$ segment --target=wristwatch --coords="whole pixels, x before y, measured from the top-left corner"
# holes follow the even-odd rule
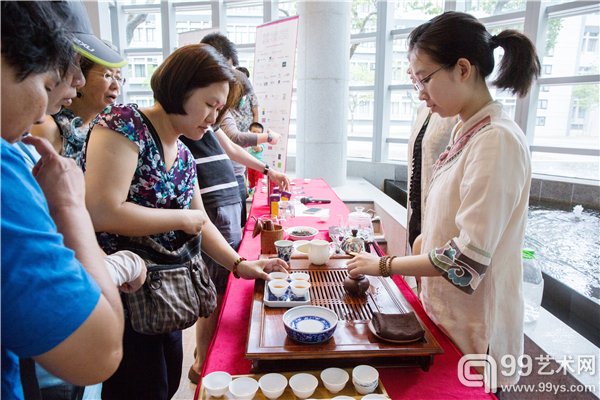
[[[270,143],[272,142],[273,138],[272,134],[269,132],[267,132],[267,142]]]
[[[268,164],[265,164],[264,167],[263,171],[263,175],[268,175],[269,169],[270,171],[270,168]]]

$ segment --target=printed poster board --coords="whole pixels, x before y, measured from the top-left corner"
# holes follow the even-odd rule
[[[289,133],[293,87],[298,26],[298,16],[271,22],[257,27],[254,64],[254,73],[252,82],[259,105],[259,121],[265,128],[269,128],[281,134],[281,138],[277,144],[266,144],[263,159],[270,167],[282,172],[286,169],[287,144]]]

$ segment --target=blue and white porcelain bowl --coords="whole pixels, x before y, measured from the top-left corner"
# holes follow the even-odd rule
[[[330,339],[336,328],[338,320],[337,316],[332,310],[318,306],[307,305],[295,307],[287,311],[283,316],[283,321],[287,335],[292,339],[300,343],[315,344],[324,342]]]

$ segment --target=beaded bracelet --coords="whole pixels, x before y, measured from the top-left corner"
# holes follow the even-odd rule
[[[392,263],[393,259],[397,258],[397,256],[389,256],[386,264],[387,270],[387,274],[386,276],[388,277],[392,275],[391,271],[392,269]]]
[[[241,262],[246,261],[246,258],[240,256],[234,263],[233,266],[232,270],[233,276],[237,279],[241,278],[240,277],[238,273],[238,267]]]
[[[387,267],[387,262],[390,257],[388,256],[384,256],[379,258],[379,269],[381,276],[386,277],[390,276],[389,275]]]

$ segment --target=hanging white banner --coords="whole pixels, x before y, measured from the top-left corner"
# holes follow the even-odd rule
[[[277,144],[266,144],[263,159],[271,168],[284,172],[286,165],[287,144],[291,111],[298,27],[298,16],[271,22],[257,27],[254,63],[254,73],[252,82],[259,105],[259,121],[265,128],[269,128],[281,134],[281,138]]]

